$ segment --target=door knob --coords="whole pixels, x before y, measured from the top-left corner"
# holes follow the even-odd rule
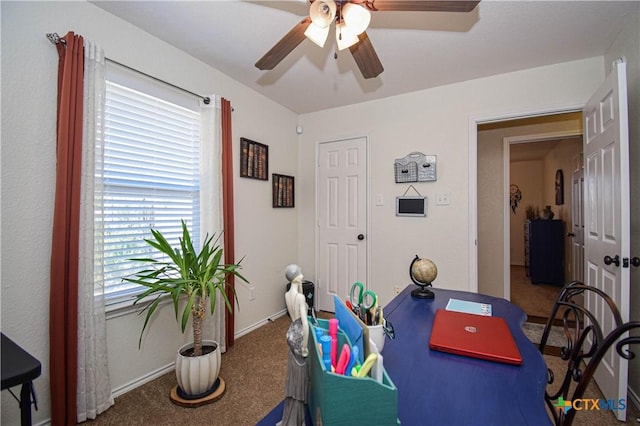
[[[365,238],[363,234],[359,234],[357,237],[357,239],[361,241],[365,239],[363,238]]]
[[[620,260],[619,255],[615,255],[615,257],[605,256],[604,259],[604,263],[607,265],[615,264],[615,266],[619,266],[620,264]]]
[[[567,237],[575,237],[575,233],[571,232],[568,232],[567,235]]]
[[[631,265],[635,267],[639,267],[640,265],[640,258],[638,257],[633,257],[631,260]]]

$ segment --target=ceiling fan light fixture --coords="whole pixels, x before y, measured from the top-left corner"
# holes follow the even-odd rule
[[[360,5],[352,3],[346,3],[342,8],[342,18],[349,29],[353,33],[357,36],[365,31],[369,26],[371,19],[371,15],[369,11]]]
[[[337,6],[334,0],[315,0],[310,7],[310,16],[313,23],[320,28],[325,28],[329,27],[335,18]]]
[[[353,32],[345,23],[336,23],[336,39],[338,50],[343,50],[355,44],[359,41],[358,35]]]
[[[320,47],[324,47],[324,45],[328,36],[330,28],[328,26],[323,28],[318,26],[312,22],[307,28],[304,33],[307,38]]]

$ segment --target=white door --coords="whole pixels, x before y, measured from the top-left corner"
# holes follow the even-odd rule
[[[583,205],[584,177],[582,155],[581,153],[573,158],[572,163],[571,191],[572,197],[572,216],[572,227],[570,235],[571,239],[572,257],[572,280],[584,282],[584,212]]]
[[[584,141],[585,261],[585,278],[587,284],[602,289],[616,302],[625,323],[629,318],[629,282],[630,278],[628,260],[630,253],[629,157],[626,74],[625,62],[616,64],[604,83],[584,107]],[[617,401],[627,397],[628,361],[622,359],[612,350],[605,356],[594,376],[605,398]],[[605,306],[599,306],[594,298],[586,297],[587,309],[595,314],[605,333],[612,331],[612,318],[603,314]],[[617,410],[618,420],[625,420],[626,410]],[[605,261],[606,256],[618,260],[618,262]]]
[[[366,138],[356,138],[319,144],[317,182],[318,250],[317,289],[319,309],[334,312],[333,294],[336,294],[347,301],[351,284],[357,281],[367,284],[367,143]]]

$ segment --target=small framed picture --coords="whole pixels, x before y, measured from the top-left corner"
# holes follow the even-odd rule
[[[272,176],[272,188],[273,192],[272,196],[273,200],[273,208],[293,208],[295,204],[294,196],[295,192],[294,183],[294,177],[292,176],[277,174],[273,173]]]
[[[564,184],[563,173],[562,169],[558,169],[556,173],[555,182],[555,205],[564,205]]]
[[[240,176],[250,178],[262,180],[268,180],[268,146],[245,138],[241,138],[240,161]]]

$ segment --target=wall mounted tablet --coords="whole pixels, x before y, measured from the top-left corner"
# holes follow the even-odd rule
[[[396,216],[424,217],[427,215],[427,197],[417,196],[397,196],[396,199]]]

